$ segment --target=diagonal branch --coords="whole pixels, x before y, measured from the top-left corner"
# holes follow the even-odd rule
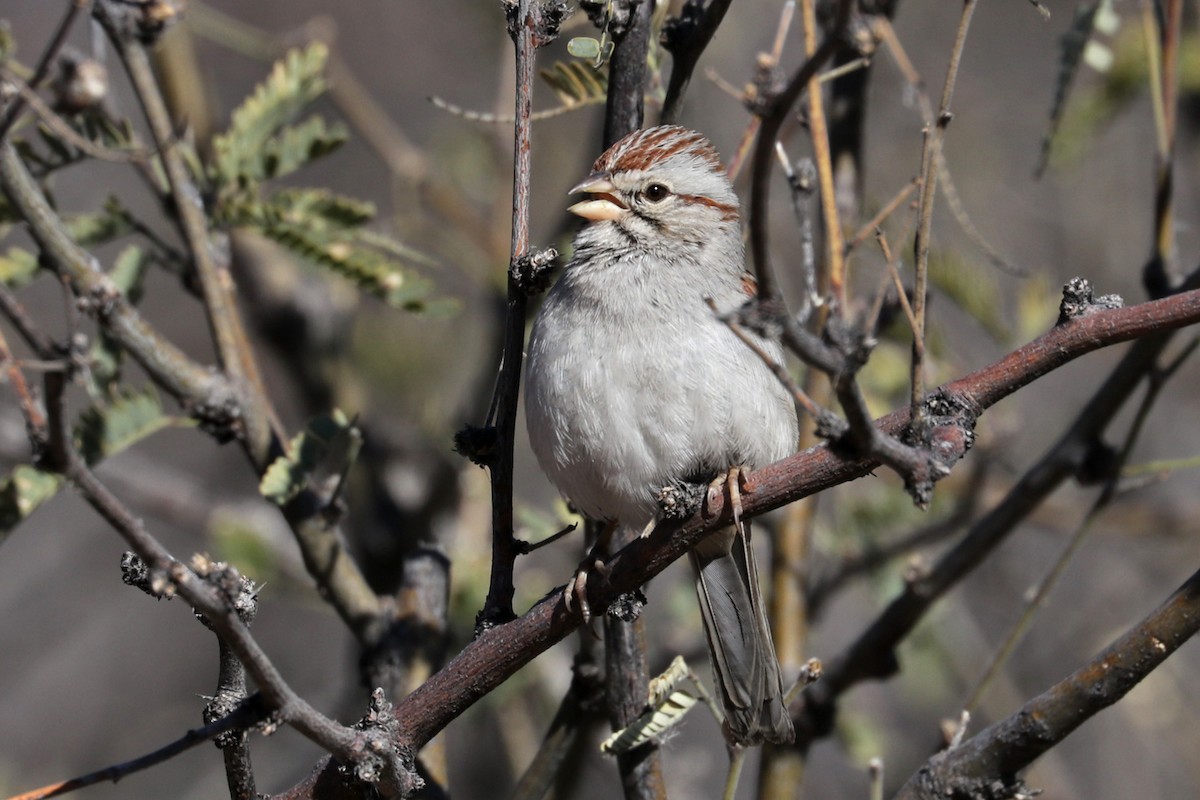
[[[960,746],[935,756],[904,785],[896,800],[932,800],[936,798],[975,796],[995,796],[998,778],[1006,788],[1021,789],[1016,775],[1097,713],[1118,701],[1200,630],[1200,570],[1192,575],[1166,602],[1080,669],[1026,704],[1017,713],[989,727]]]
[[[521,618],[484,632],[438,673],[396,707],[401,721],[401,742],[417,748],[465,710],[579,625],[581,619],[563,606],[561,588],[552,591]],[[1192,291],[1127,308],[1093,312],[1060,325],[992,365],[941,387],[935,396],[954,399],[961,408],[977,414],[1041,376],[1093,350],[1200,322],[1200,291]],[[592,608],[605,608],[619,594],[636,589],[685,553],[703,537],[729,521],[722,499],[713,502],[710,518],[661,525],[652,536],[635,541],[608,559],[604,569],[594,571],[587,587]],[[755,491],[742,496],[745,513],[759,514],[870,473],[876,461],[842,457],[823,444],[754,472]],[[951,422],[934,431],[940,447],[962,453],[967,447],[961,424]],[[888,434],[897,435],[909,421],[907,407],[876,421],[876,426]]]

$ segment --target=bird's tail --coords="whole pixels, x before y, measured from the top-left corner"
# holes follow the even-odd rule
[[[758,581],[756,564],[746,525],[744,536],[734,527],[712,534],[693,550],[691,557],[697,573],[697,589],[707,639],[710,647],[717,685],[725,712],[727,729],[732,739],[739,744],[756,744],[762,742],[787,743],[794,739],[793,725],[784,703],[784,689]]]

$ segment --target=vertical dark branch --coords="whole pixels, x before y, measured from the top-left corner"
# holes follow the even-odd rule
[[[654,0],[618,0],[615,4],[628,15],[628,22],[623,31],[614,31],[615,46],[610,65],[604,136],[605,149],[627,133],[642,127],[644,114],[644,90],[646,79],[646,62]],[[622,14],[617,11],[618,19]]]
[[[699,59],[721,23],[733,0],[712,0],[705,9],[703,0],[687,0],[680,12],[680,16],[670,22],[664,33],[664,47],[673,55],[673,64],[659,121],[665,124],[677,123],[683,104],[683,99]]]
[[[626,28],[614,32],[616,44],[611,61],[604,134],[604,148],[643,125],[646,68],[653,4],[652,0],[624,0],[617,3],[619,18],[627,18]],[[649,681],[644,620],[639,616],[640,608],[635,608],[630,615],[615,616],[611,613],[604,617],[606,678],[606,697],[609,715],[614,731],[630,725],[646,708]],[[658,745],[649,743],[632,751],[619,754],[617,760],[624,796],[629,800],[652,800],[666,797]],[[636,536],[636,532],[621,527],[613,538],[612,547],[619,549]]]
[[[558,25],[566,13],[562,1],[506,0],[505,7],[509,32],[514,41],[516,64],[516,91],[514,133],[514,177],[512,227],[503,348],[499,377],[489,413],[488,425],[494,426],[495,442],[490,456],[493,539],[491,576],[487,600],[478,621],[481,627],[513,619],[513,569],[517,552],[513,532],[513,450],[524,341],[527,299],[526,289],[519,280],[521,262],[529,258],[529,228],[531,160],[531,119],[535,50],[556,37]]]

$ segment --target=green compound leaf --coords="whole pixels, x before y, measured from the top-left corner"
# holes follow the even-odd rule
[[[431,311],[430,296],[434,287],[430,281],[411,271],[415,263],[428,264],[429,259],[380,234],[363,231],[359,226],[373,216],[374,208],[369,204],[317,190],[292,189],[279,192],[263,203],[242,206],[240,223],[254,226],[264,235],[304,258],[353,282],[364,290],[395,307],[412,311]]]
[[[276,459],[264,473],[259,489],[263,496],[279,505],[285,504],[305,489],[311,479],[321,474],[344,474],[357,454],[357,443],[361,436],[353,423],[339,410],[334,409],[331,413],[318,416],[310,420],[303,431],[295,436],[289,444],[287,453]]]
[[[219,185],[244,187],[272,174],[271,162],[276,172],[286,164],[290,170],[304,162],[299,160],[303,150],[326,152],[346,137],[343,131],[308,124],[276,138],[276,134],[298,116],[305,107],[323,93],[327,86],[323,73],[328,54],[327,47],[319,42],[305,48],[290,50],[283,60],[276,63],[270,75],[234,113],[229,130],[214,138],[215,177]]]
[[[328,127],[321,117],[311,117],[302,124],[284,128],[279,135],[267,141],[263,149],[262,174],[253,176],[256,180],[276,178],[292,173],[308,163],[334,151],[346,141],[348,134],[344,125],[336,124]]]

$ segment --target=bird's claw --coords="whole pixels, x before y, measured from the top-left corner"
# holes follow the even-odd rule
[[[741,498],[742,492],[751,493],[756,489],[750,477],[749,470],[745,466],[737,465],[732,467],[725,473],[718,476],[709,484],[704,506],[705,516],[713,516],[712,508],[723,495],[727,495],[734,524],[739,531],[742,529],[742,516],[743,510]]]

